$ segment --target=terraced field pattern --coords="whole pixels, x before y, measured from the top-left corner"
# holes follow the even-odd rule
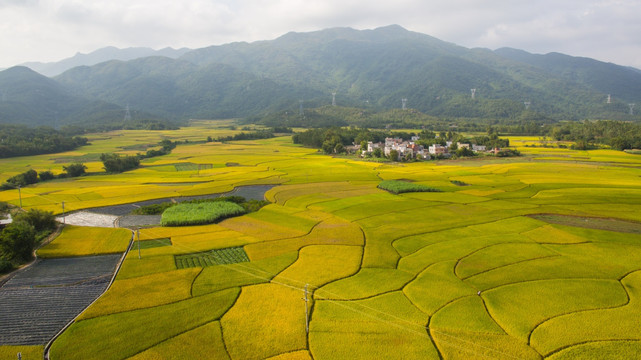
[[[321,155],[315,150],[294,146],[288,137],[265,140],[222,143],[193,143],[180,145],[169,155],[144,161],[142,168],[119,175],[96,175],[60,182],[44,183],[22,190],[25,205],[57,211],[60,200],[74,210],[172,196],[190,196],[231,190],[235,185],[276,184],[265,196],[273,203],[256,212],[209,225],[165,228],[155,227],[140,229],[141,251],[129,252],[111,288],[52,343],[51,359],[548,359],[641,359],[641,234],[637,231],[641,218],[641,156],[608,150],[579,151],[522,147],[530,139],[518,138],[512,141],[525,156],[508,159],[482,159],[413,163],[378,163]],[[438,192],[411,192],[398,195],[376,188],[381,181],[400,179],[442,190]],[[77,157],[130,141],[133,132],[117,132],[79,151]],[[189,130],[214,136],[217,130],[202,123],[174,136],[187,136]],[[2,191],[0,200],[17,202],[17,194]],[[178,163],[213,164],[209,167],[177,167]],[[234,261],[212,261],[214,254],[223,254]],[[14,351],[17,347],[0,346],[0,353]],[[29,163],[49,165],[48,160],[40,158]],[[306,304],[309,308],[309,333],[306,329]]]

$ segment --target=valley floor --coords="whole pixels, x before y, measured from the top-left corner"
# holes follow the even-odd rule
[[[641,234],[637,231],[641,218],[641,156],[608,150],[579,151],[519,147],[526,157],[487,161],[468,160],[398,164],[365,162],[319,155],[313,150],[292,146],[288,138],[253,141],[181,145],[168,155],[148,162],[140,169],[118,175],[94,175],[65,182],[45,183],[22,191],[25,205],[57,211],[61,199],[73,210],[149,199],[223,192],[241,185],[275,185],[265,196],[273,203],[253,213],[211,225],[169,228],[151,227],[140,229],[141,251],[129,252],[112,287],[52,344],[51,359],[458,359],[627,359],[641,357]],[[42,255],[76,256],[125,251],[128,243],[94,228],[68,226],[60,237],[41,250]],[[380,180],[401,179],[436,188],[443,192],[392,194],[376,188]],[[178,170],[175,163],[212,164],[205,170]],[[16,202],[15,193],[2,192],[0,200]],[[0,354],[14,352],[18,348],[0,346]]]

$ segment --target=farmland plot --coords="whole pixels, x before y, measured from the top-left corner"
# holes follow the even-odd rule
[[[61,192],[77,197],[77,203],[111,200],[105,182],[126,180],[135,193],[154,198],[160,189],[147,186],[150,171],[177,183],[195,179],[209,182],[172,185],[172,193],[197,193],[249,183],[280,184],[267,192],[266,197],[274,203],[260,211],[210,225],[140,230],[143,240],[171,238],[164,246],[141,248],[141,257],[130,253],[111,291],[53,344],[52,359],[113,358],[151,359],[191,354],[195,347],[212,352],[210,358],[391,359],[571,359],[614,354],[629,358],[641,358],[638,291],[641,266],[641,235],[637,232],[640,168],[616,166],[623,161],[633,164],[633,159],[602,151],[573,152],[560,150],[565,160],[536,148],[531,156],[509,160],[376,164],[328,157],[288,144],[285,138],[236,144],[180,145],[175,153],[153,162],[157,165],[236,163],[240,166],[180,171],[159,171],[148,169],[125,176],[99,179],[101,200],[88,200],[89,185],[81,192]],[[249,260],[228,265],[190,262],[190,268],[179,270],[178,257],[228,248],[242,249]],[[443,190],[439,192],[392,194],[376,188],[382,179],[405,181]],[[580,219],[622,218],[627,225],[608,219],[581,226]],[[153,331],[143,336],[139,323],[150,318]],[[130,296],[144,297],[151,296],[133,307]],[[306,330],[305,304],[309,312],[309,334]],[[132,344],[131,337],[148,337]]]

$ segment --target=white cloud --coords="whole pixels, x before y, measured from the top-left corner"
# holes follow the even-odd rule
[[[189,1],[161,0],[21,0],[0,0],[0,48],[3,52],[0,68],[26,61],[52,61],[73,55],[77,51],[88,52],[104,46],[199,47],[236,41],[251,41],[271,39],[290,31],[309,31],[338,26],[348,26],[360,29],[396,24],[468,47],[485,47],[494,48],[508,46],[540,53],[555,51],[641,67],[641,47],[637,36],[641,31],[641,23],[637,18],[641,11],[641,2],[634,0],[597,0],[537,1],[495,0],[490,3],[473,0],[453,0],[442,2],[415,0],[399,0],[392,2],[353,0],[196,0]]]

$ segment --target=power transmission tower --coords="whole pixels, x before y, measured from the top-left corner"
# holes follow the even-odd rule
[[[610,104],[611,104],[611,94],[608,94],[607,98],[607,102],[605,103]]]
[[[303,100],[299,100],[299,115],[302,116],[303,116],[304,112],[303,111]]]
[[[528,110],[531,104],[531,102],[529,101],[525,101],[524,103],[526,111],[527,110]]]
[[[336,92],[332,92],[332,106],[336,106]]]
[[[400,99],[402,100],[402,110],[406,110],[407,99],[405,98]]]
[[[471,94],[471,98],[474,99],[475,99],[475,94],[477,89],[476,88],[472,88],[471,90],[470,88]]]
[[[127,104],[125,112],[124,121],[127,122],[131,121],[131,115],[130,113],[129,104]]]
[[[630,111],[629,109],[629,114],[632,115],[633,115],[633,109],[635,105],[634,103],[629,103],[631,104],[628,104]]]

